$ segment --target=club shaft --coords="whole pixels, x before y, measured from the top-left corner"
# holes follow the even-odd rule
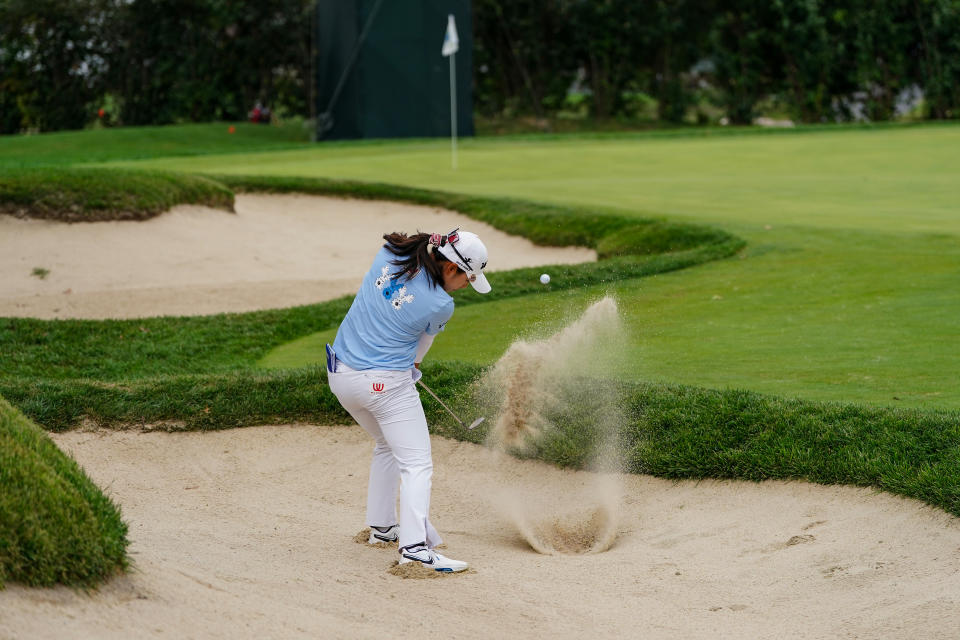
[[[461,426],[465,426],[463,422],[439,397],[421,380],[418,380],[419,384],[458,422]]]

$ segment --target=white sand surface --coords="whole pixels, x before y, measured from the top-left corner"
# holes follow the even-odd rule
[[[434,438],[433,519],[446,540],[446,555],[471,562],[471,572],[430,580],[404,579],[388,573],[397,552],[360,545],[352,539],[363,528],[366,481],[372,443],[359,427],[291,425],[201,433],[71,432],[53,436],[121,506],[130,530],[133,570],[88,595],[65,589],[29,589],[13,585],[0,592],[0,638],[654,638],[904,638],[956,638],[960,620],[960,527],[956,519],[918,503],[864,489],[817,486],[803,483],[669,482],[648,477],[624,476],[617,538],[611,550],[596,555],[546,556],[533,551],[501,509],[503,493],[517,497],[532,509],[591,483],[591,474],[559,470],[541,463],[501,457],[478,445]]]
[[[528,266],[576,263],[597,260],[594,250],[572,247],[537,247],[524,238],[509,235],[453,211],[381,201],[346,200],[304,195],[237,194],[234,213],[198,206],[179,206],[148,221],[68,223],[0,216],[0,316],[51,318],[126,318],[165,315],[195,315],[297,306],[354,293],[387,231],[446,233],[457,226],[478,233],[489,249],[489,272]],[[32,274],[36,268],[50,271],[44,279]]]

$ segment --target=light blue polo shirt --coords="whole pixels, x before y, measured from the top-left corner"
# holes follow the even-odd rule
[[[401,268],[389,263],[398,258],[384,247],[377,254],[345,318],[339,328],[333,346],[337,358],[355,370],[406,370],[413,367],[418,342],[424,332],[434,336],[442,330],[454,312],[454,300],[441,286],[431,287],[429,274],[421,269],[411,279],[399,282],[392,277]]]

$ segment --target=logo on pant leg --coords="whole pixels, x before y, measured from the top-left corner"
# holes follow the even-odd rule
[[[382,393],[384,390],[384,384],[381,382],[375,382],[373,383],[372,384],[372,393]]]

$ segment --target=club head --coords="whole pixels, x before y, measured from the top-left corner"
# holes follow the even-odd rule
[[[484,422],[485,418],[483,417],[479,417],[472,423],[468,426],[468,430],[472,430],[483,422]]]

